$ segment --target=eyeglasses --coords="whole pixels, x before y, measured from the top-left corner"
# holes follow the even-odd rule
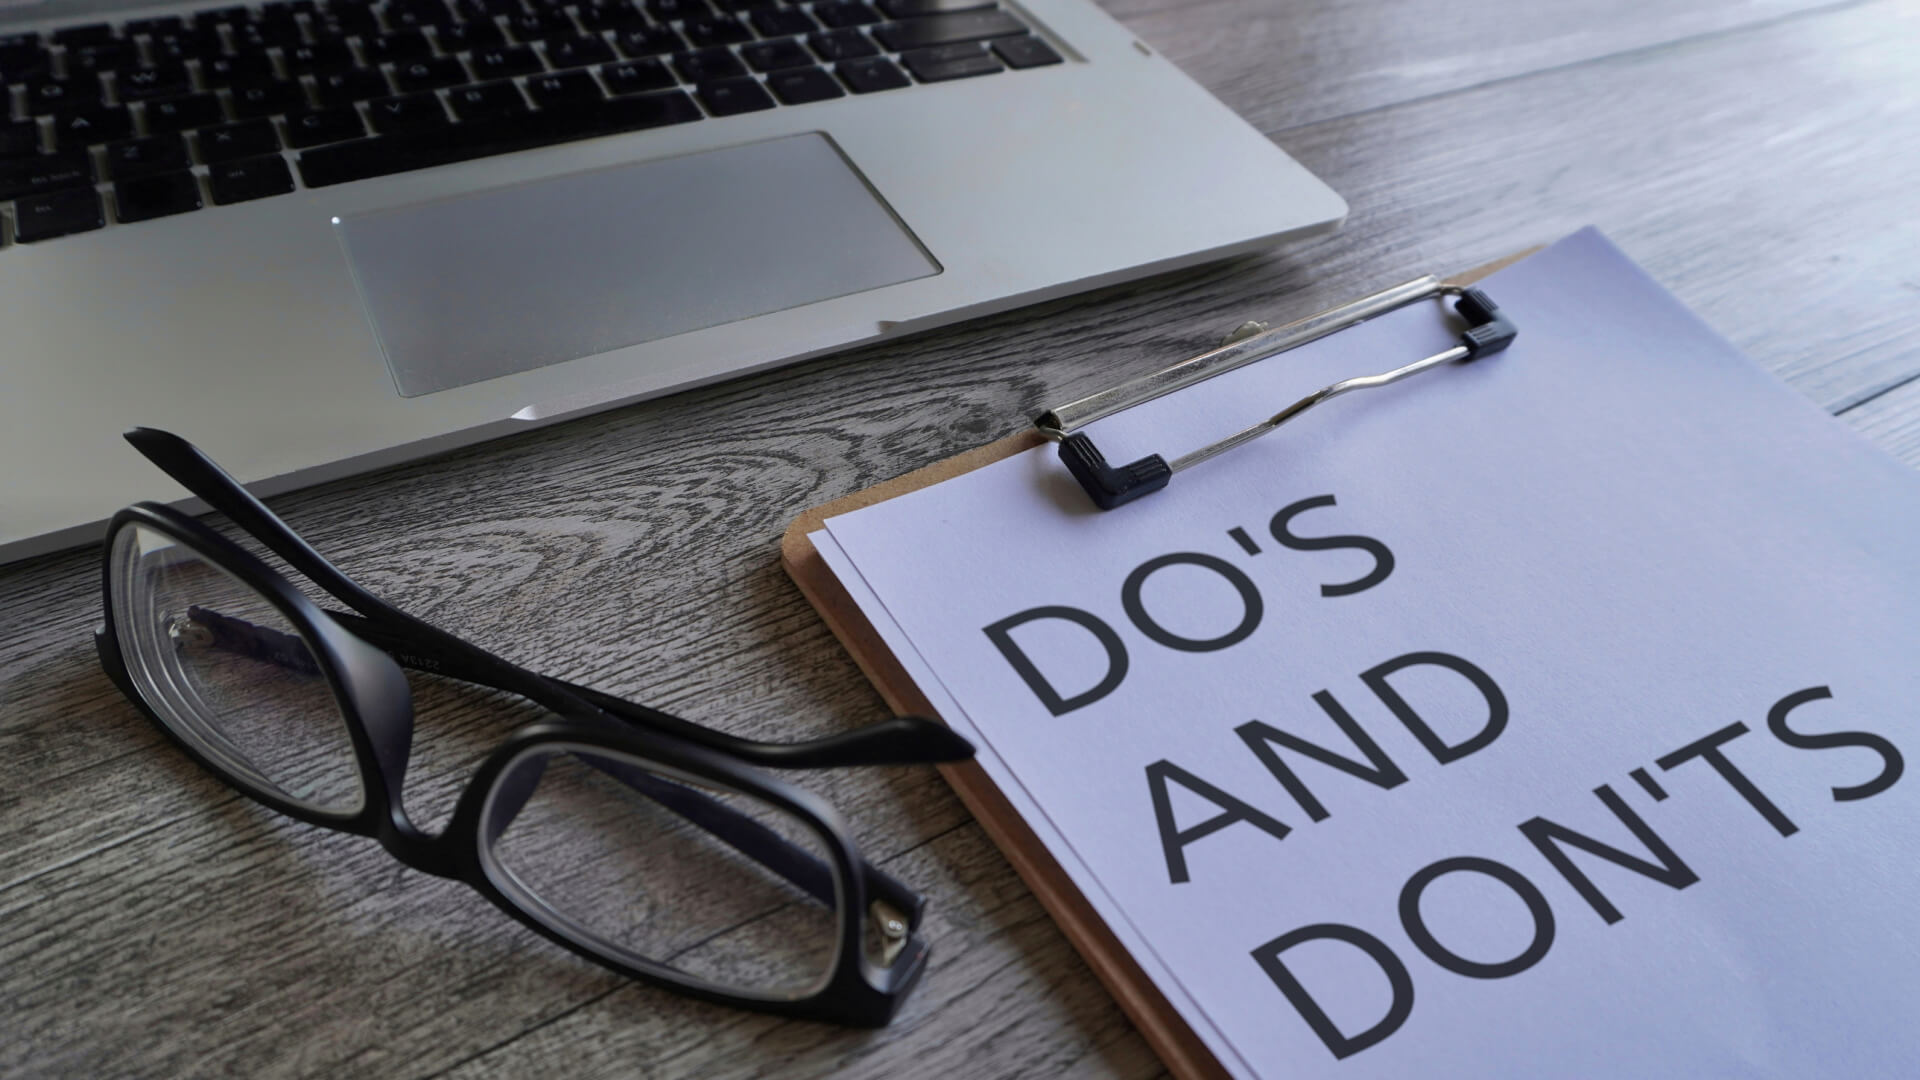
[[[141,503],[119,512],[109,525],[104,562],[104,623],[95,640],[105,672],[187,754],[245,795],[311,825],[372,837],[410,868],[465,882],[534,931],[614,971],[701,998],[783,1015],[866,1026],[885,1025],[925,967],[921,896],[863,860],[834,810],[818,797],[758,770],[961,761],[974,753],[968,741],[924,717],[900,717],[808,743],[774,744],[744,740],[574,684],[528,671],[382,602],[339,571],[191,444],[166,432],[137,428],[125,436],[144,455],[348,610],[323,610],[260,559],[207,526],[161,504]],[[412,824],[401,803],[415,716],[404,666],[520,695],[556,717],[521,727],[484,759],[437,836]]]

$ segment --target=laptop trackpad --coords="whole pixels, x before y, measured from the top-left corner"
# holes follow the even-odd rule
[[[362,300],[401,395],[411,397],[938,273],[940,268],[828,138],[815,133],[576,174],[339,219],[337,224]]]

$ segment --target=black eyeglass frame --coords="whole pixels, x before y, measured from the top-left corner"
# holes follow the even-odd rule
[[[927,946],[917,935],[925,905],[920,895],[863,860],[834,808],[810,792],[765,775],[759,769],[961,761],[974,751],[964,738],[923,717],[898,717],[828,738],[790,745],[739,739],[641,705],[528,671],[387,604],[351,581],[192,445],[166,432],[136,428],[126,436],[144,455],[353,612],[324,611],[264,562],[202,523],[162,504],[140,503],[118,512],[109,524],[103,561],[103,623],[95,643],[105,673],[157,728],[196,762],[248,797],[308,824],[374,838],[401,863],[430,874],[462,881],[535,932],[613,971],[705,1000],[787,1016],[861,1026],[886,1025],[925,969]],[[562,746],[580,746],[650,762],[668,776],[675,773],[757,798],[805,823],[829,854],[840,925],[833,969],[815,990],[793,997],[739,993],[568,929],[545,904],[526,905],[495,877],[485,858],[488,797],[498,794],[502,776],[521,755]],[[157,532],[225,571],[266,600],[302,635],[338,703],[354,750],[364,797],[359,810],[343,815],[292,801],[234,774],[167,723],[139,690],[122,652],[113,601],[116,537],[135,525]],[[429,836],[410,821],[401,800],[413,729],[412,700],[402,664],[521,695],[560,718],[522,726],[487,756],[467,783],[444,830]],[[813,859],[762,828],[760,837],[715,802],[689,819],[799,885]],[[889,964],[875,964],[864,947],[870,903],[878,900],[906,925]]]

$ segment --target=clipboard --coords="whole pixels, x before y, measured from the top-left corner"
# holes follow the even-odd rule
[[[800,513],[782,536],[782,566],[894,712],[937,715],[808,538],[825,520],[948,480],[1052,441],[1061,444],[1063,459],[1096,503],[1107,509],[1166,486],[1171,474],[1266,432],[1329,396],[1330,387],[1293,404],[1272,419],[1169,463],[1134,462],[1114,471],[1136,470],[1147,479],[1124,488],[1111,503],[1101,501],[1098,450],[1069,442],[1079,425],[1249,363],[1258,362],[1408,302],[1457,292],[1541,249],[1536,246],[1443,280],[1420,279],[1270,330],[1260,323],[1245,323],[1228,334],[1221,347],[1140,379],[1044,413],[1033,427]],[[1106,925],[1034,833],[977,763],[940,764],[938,770],[1171,1072],[1184,1080],[1218,1080],[1229,1075]],[[1471,359],[1449,351],[1368,379],[1402,378],[1452,360]],[[1075,455],[1088,469],[1075,469]]]

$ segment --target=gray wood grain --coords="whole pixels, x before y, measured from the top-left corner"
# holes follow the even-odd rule
[[[1920,469],[1920,380],[1902,385],[1846,411],[1841,415],[1865,436],[1908,464]]]
[[[1906,460],[1920,465],[1920,221],[1913,213],[1920,170],[1920,12],[1897,0],[1851,4],[1480,5],[1439,14],[1409,3],[1310,3],[1282,13],[1248,0],[1128,0],[1114,8],[1130,26],[1348,196],[1355,213],[1343,232],[1313,245],[1166,276],[731,383],[274,501],[294,526],[378,592],[515,660],[759,738],[797,738],[879,718],[882,705],[777,567],[776,538],[797,511],[1009,432],[1036,409],[1192,352],[1246,317],[1291,318],[1420,271],[1462,268],[1594,222],[1757,360]],[[0,570],[0,1075],[583,1075],[1154,1075],[1158,1063],[937,777],[925,770],[838,771],[806,780],[843,811],[868,855],[928,894],[935,967],[894,1027],[858,1033],[731,1012],[628,984],[544,944],[463,888],[402,869],[374,846],[278,819],[199,773],[147,726],[98,671],[89,637],[98,616],[98,552],[86,550]],[[474,760],[531,710],[482,694],[424,684],[409,807],[431,822],[444,816]]]
[[[1144,44],[1154,47],[1196,76],[1245,115],[1262,114],[1295,126],[1733,29],[1840,5],[1828,0],[1763,0],[1739,5],[1707,0],[1555,0],[1551,3],[1438,5],[1399,0],[1310,0],[1285,4],[1282,12],[1269,0],[1111,0],[1103,6],[1124,20]],[[1208,57],[1238,56],[1245,63],[1212,71]]]

